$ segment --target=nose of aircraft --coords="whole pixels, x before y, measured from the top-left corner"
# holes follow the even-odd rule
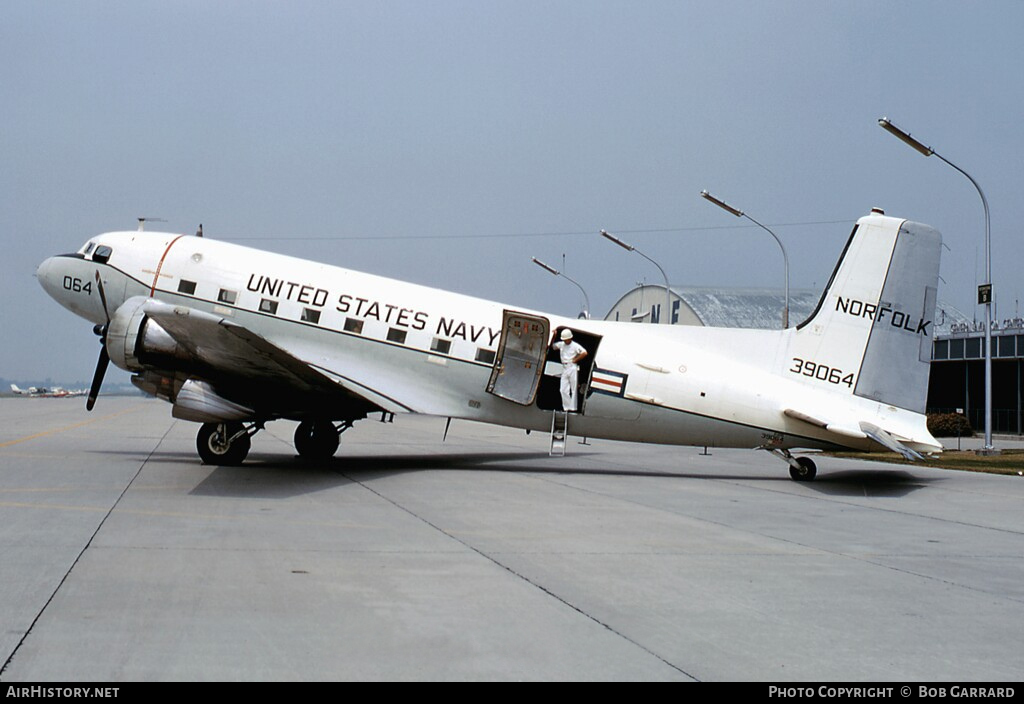
[[[36,271],[36,277],[43,289],[52,297],[58,300],[57,289],[55,285],[54,263],[55,257],[49,257],[39,264]]]
[[[74,255],[57,255],[46,259],[37,267],[36,276],[41,286],[53,299],[72,312],[95,323],[104,323],[107,317],[101,304],[101,297],[98,292],[98,284],[93,282],[98,273],[82,257]]]

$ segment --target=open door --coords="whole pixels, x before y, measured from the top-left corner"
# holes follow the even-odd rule
[[[530,405],[534,402],[548,350],[550,323],[546,318],[519,312],[505,310],[503,316],[503,326],[495,361],[487,387],[488,392],[521,405]]]
[[[585,348],[589,354],[579,363],[577,414],[584,416],[588,398],[592,394],[591,382],[598,350],[602,337],[598,335],[570,327],[574,336],[574,340]],[[537,407],[543,410],[551,411],[563,409],[560,391],[562,366],[559,352],[549,346],[546,358],[545,373],[540,382],[536,402]],[[566,326],[557,326],[552,337],[558,339],[560,331]]]

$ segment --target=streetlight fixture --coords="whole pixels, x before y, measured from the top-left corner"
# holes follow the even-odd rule
[[[605,230],[601,230],[600,234],[607,239],[630,252],[635,252],[652,263],[659,269],[665,281],[666,303],[664,318],[664,324],[671,324],[671,297],[669,281],[667,275],[662,267],[654,260],[633,246],[612,235]]]
[[[723,201],[713,196],[706,189],[701,191],[700,195],[705,199],[737,217],[745,217],[769,233],[775,240],[781,248],[784,259],[784,279],[785,301],[783,316],[782,328],[785,329],[789,327],[789,268],[788,255],[783,244],[776,234],[764,225],[743,212],[729,205]]]
[[[979,303],[984,303],[985,309],[985,433],[984,447],[979,454],[996,454],[992,440],[992,377],[991,332],[992,327],[991,304],[992,299],[990,225],[989,205],[980,185],[964,170],[892,123],[886,116],[878,120],[878,125],[925,156],[935,156],[967,178],[977,190],[982,200],[985,220],[985,257],[986,263],[985,282],[978,286]]]
[[[534,257],[532,259],[532,262],[544,269],[553,275],[562,277],[574,284],[581,292],[585,301],[585,309],[583,312],[585,319],[590,319],[590,305],[589,298],[581,285],[573,279],[571,278],[547,264]]]

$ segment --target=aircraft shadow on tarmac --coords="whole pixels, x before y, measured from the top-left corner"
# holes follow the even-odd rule
[[[820,472],[815,482],[794,484],[786,472],[766,476],[762,473],[678,472],[609,467],[605,468],[586,467],[572,460],[583,460],[602,453],[577,452],[570,458],[551,458],[544,452],[479,452],[474,453],[349,456],[342,455],[323,461],[305,461],[291,455],[252,453],[244,466],[204,468],[209,473],[191,490],[190,494],[268,498],[283,498],[315,492],[379,476],[390,476],[401,473],[438,470],[482,471],[560,475],[581,475],[624,477],[784,483],[823,495],[839,497],[892,498],[904,496],[937,480],[914,475],[902,469],[857,469]],[[178,453],[153,453],[146,463],[182,464],[182,455]]]
[[[214,467],[212,472],[189,493],[196,495],[241,496],[267,498],[295,496],[366,480],[379,476],[391,476],[404,473],[436,470],[538,472],[546,470],[530,462],[548,459],[548,453],[482,453],[407,455],[339,456],[323,461],[309,461],[293,456],[251,454],[244,465],[236,467]]]
[[[814,482],[803,484],[807,487],[822,494],[845,497],[879,497],[894,498],[904,496],[939,480],[917,476],[902,470],[842,470],[838,471],[820,473]]]

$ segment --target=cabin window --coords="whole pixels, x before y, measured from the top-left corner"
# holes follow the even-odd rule
[[[321,313],[318,309],[303,308],[301,316],[301,321],[303,322],[315,324],[319,323]]]
[[[434,337],[431,343],[430,350],[437,353],[446,355],[450,353],[451,345],[451,340]]]
[[[238,292],[224,289],[220,289],[217,298],[218,302],[224,303],[230,305],[235,304],[237,297],[237,293]]]
[[[400,344],[404,344],[406,339],[407,331],[399,328],[390,328],[387,334],[387,341]]]
[[[93,261],[101,263],[106,263],[112,254],[112,250],[109,246],[101,245],[97,246],[93,254]]]
[[[191,281],[183,279],[180,279],[178,286],[178,292],[188,295],[193,295],[196,290],[196,282]]]
[[[496,351],[483,348],[478,348],[476,353],[475,360],[486,364],[493,364],[496,356]]]
[[[277,315],[278,305],[278,301],[267,299],[261,299],[259,306],[259,311],[273,315]]]
[[[344,325],[344,331],[356,334],[361,334],[363,327],[363,321],[355,318],[346,318]]]

